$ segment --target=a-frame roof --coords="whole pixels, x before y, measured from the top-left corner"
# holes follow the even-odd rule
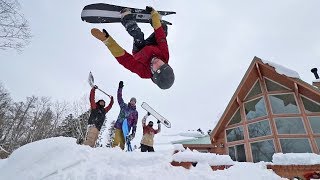
[[[245,98],[245,97],[258,78],[263,79],[261,78],[266,77],[293,90],[297,93],[303,94],[305,96],[313,99],[318,102],[320,102],[320,90],[312,85],[303,81],[296,77],[290,77],[284,74],[279,74],[276,70],[276,68],[264,61],[257,57],[254,58],[237,88],[229,103],[214,129],[213,130],[211,136],[212,141],[214,141],[220,133],[222,131],[223,131],[233,114],[237,109],[241,103]]]

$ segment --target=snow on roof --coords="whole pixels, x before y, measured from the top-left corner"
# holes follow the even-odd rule
[[[195,162],[206,163],[212,166],[215,165],[233,165],[234,163],[230,157],[229,155],[219,155],[211,153],[201,153],[195,150],[191,151],[192,150],[188,149],[182,152],[179,152],[173,155],[173,161],[180,162]]]
[[[208,134],[204,134],[198,131],[194,130],[189,130],[186,132],[179,132],[181,133],[166,135],[169,136],[179,136],[188,137],[192,137],[197,138],[206,136]]]
[[[295,71],[290,69],[278,64],[265,60],[262,60],[264,64],[268,64],[270,66],[274,67],[277,73],[280,74],[286,75],[286,76],[294,78],[299,78],[300,80],[300,78],[299,74]]]
[[[320,82],[320,79],[316,79],[312,81],[315,83],[316,82]]]
[[[277,153],[273,155],[273,159],[272,160],[273,164],[278,165],[309,165],[320,164],[320,155],[315,154],[311,153],[287,153],[285,154],[281,153]]]

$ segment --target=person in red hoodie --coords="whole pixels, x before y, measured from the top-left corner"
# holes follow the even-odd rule
[[[148,111],[147,115],[144,116],[142,120],[143,134],[143,136],[141,142],[141,152],[154,152],[154,147],[153,149],[154,141],[154,135],[160,132],[161,131],[161,127],[159,119],[157,122],[158,126],[158,128],[157,130],[153,129],[153,122],[151,121],[148,122],[148,125],[146,125],[146,119],[150,114]]]
[[[120,46],[117,43],[108,33],[104,28],[101,32],[99,29],[93,28],[90,33],[95,37],[103,42],[108,48],[117,61],[127,69],[145,79],[151,79],[159,88],[164,89],[169,89],[173,85],[175,78],[173,70],[168,64],[169,60],[169,53],[168,46],[166,38],[166,33],[167,27],[164,22],[162,25],[160,19],[161,18],[160,14],[155,10],[151,7],[146,6],[146,10],[151,13],[151,23],[154,29],[154,33],[153,33],[146,39],[144,39],[144,34],[138,26],[136,20],[136,15],[131,13],[131,9],[126,8],[121,11],[121,24],[125,27],[127,31],[134,39],[132,55],[127,52]]]
[[[109,105],[106,108],[105,105],[105,101],[103,100],[102,99],[96,102],[95,101],[95,91],[98,87],[97,86],[93,86],[90,92],[90,99],[91,111],[88,122],[88,127],[87,132],[84,143],[82,144],[87,145],[91,146],[89,147],[94,147],[99,134],[101,128],[105,120],[105,116],[107,112],[111,109],[114,102],[112,95],[110,98],[111,98]]]

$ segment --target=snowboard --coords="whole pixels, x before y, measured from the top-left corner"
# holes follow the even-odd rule
[[[128,136],[129,136],[130,129],[129,128],[128,124],[127,119],[124,119],[122,125],[122,129],[125,141],[125,145],[127,146],[127,151],[132,151],[132,148],[130,140]]]
[[[151,19],[150,13],[145,10],[146,9],[141,9],[129,7],[115,5],[102,3],[98,3],[94,4],[90,4],[84,7],[81,13],[81,20],[90,23],[116,23],[121,22],[120,11],[125,8],[130,8],[132,13],[137,15],[136,16],[136,22],[141,23],[150,23],[150,19]],[[172,14],[176,14],[176,12],[170,11],[158,11],[158,13],[162,16],[164,16]],[[173,24],[171,23],[163,20],[166,24],[171,25]]]
[[[165,118],[157,112],[145,102],[143,102],[141,106],[144,109],[148,112],[163,124],[168,128],[171,128],[171,123]]]

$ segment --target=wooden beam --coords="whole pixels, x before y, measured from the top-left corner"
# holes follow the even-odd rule
[[[296,82],[294,82],[294,88],[295,94],[298,98],[299,90],[298,86]]]
[[[259,77],[260,80],[263,80],[263,77],[260,70],[258,63],[254,64],[256,65],[256,67]]]

